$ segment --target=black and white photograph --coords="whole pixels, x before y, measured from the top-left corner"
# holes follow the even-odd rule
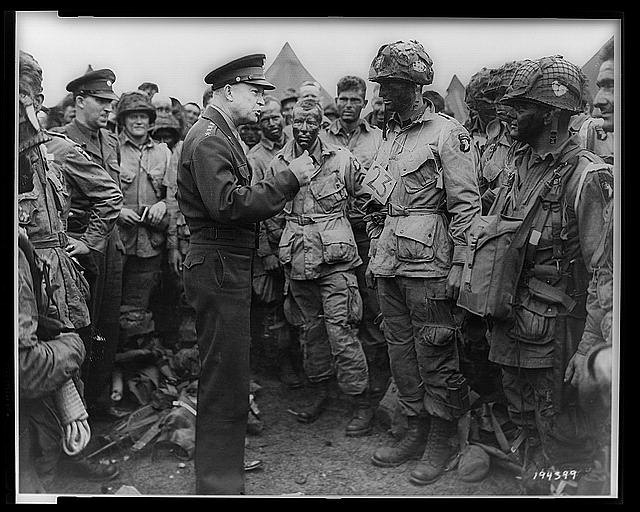
[[[13,361],[13,388],[5,390],[6,419],[14,422],[13,458],[6,470],[9,503],[58,503],[77,497],[123,498],[595,498],[603,503],[622,499],[621,385],[622,157],[623,12],[560,18],[127,16],[47,10],[5,11],[5,22],[12,16],[14,76],[5,80],[7,108],[13,108]]]

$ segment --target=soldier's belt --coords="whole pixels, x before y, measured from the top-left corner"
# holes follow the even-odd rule
[[[219,244],[239,247],[254,248],[257,246],[256,241],[256,234],[253,232],[244,232],[238,229],[215,227],[202,227],[192,232],[189,239],[190,243],[201,244]]]
[[[35,248],[38,249],[60,247],[65,248],[68,244],[68,238],[65,232],[58,232],[47,236],[37,237],[35,239],[29,238]]]
[[[329,214],[304,215],[296,214],[288,214],[284,217],[287,221],[291,221],[301,225],[305,225],[328,221],[344,217],[344,212],[335,212],[337,213]]]
[[[396,216],[425,215],[444,214],[445,210],[437,208],[409,208],[397,205],[391,203],[387,203],[387,215],[394,217]]]

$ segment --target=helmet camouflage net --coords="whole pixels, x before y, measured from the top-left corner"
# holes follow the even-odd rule
[[[485,91],[491,75],[495,70],[486,68],[482,68],[481,70],[473,75],[465,89],[465,101],[469,107],[473,109],[477,108],[479,102],[488,100]]]
[[[492,69],[484,91],[484,95],[494,101],[499,101],[505,93],[512,80],[513,76],[518,68],[523,63],[520,61],[510,61],[495,69]]]
[[[136,112],[146,112],[150,118],[150,123],[154,123],[156,116],[156,110],[149,98],[146,94],[140,91],[131,91],[122,94],[116,106],[116,116],[119,122],[121,122],[127,113]]]
[[[35,96],[43,92],[42,81],[43,79],[41,67],[32,55],[21,50],[19,51],[19,84],[22,89],[28,90]]]
[[[375,82],[385,79],[397,79],[409,81],[421,85],[428,85],[432,83],[433,77],[433,62],[421,44],[414,40],[409,41],[399,41],[382,46],[372,62],[369,73],[369,80]]]
[[[515,72],[505,95],[501,101],[507,104],[519,100],[528,100],[547,105],[574,113],[581,112],[584,105],[587,79],[579,67],[572,63],[567,61],[560,54],[533,61],[529,60],[523,61]]]
[[[177,137],[179,136],[181,131],[179,122],[174,115],[170,114],[163,114],[157,116],[154,124],[151,129],[152,134],[162,129],[174,131]]]

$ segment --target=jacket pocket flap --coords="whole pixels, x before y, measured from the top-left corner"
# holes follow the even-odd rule
[[[404,176],[417,170],[428,161],[431,160],[434,172],[436,169],[436,162],[434,154],[430,146],[427,144],[410,152],[410,153],[403,162],[402,168],[399,175]]]
[[[432,246],[433,244],[436,226],[436,222],[431,222],[425,225],[425,222],[416,222],[416,217],[401,218],[397,225],[395,233],[397,237],[406,238],[418,242],[426,246]]]
[[[190,268],[196,265],[201,264],[204,262],[205,256],[204,254],[188,254],[183,264],[186,269]]]
[[[336,230],[321,231],[319,235],[323,245],[327,246],[333,244],[344,243],[355,246],[355,242],[353,234],[351,230],[345,229],[334,229]]]

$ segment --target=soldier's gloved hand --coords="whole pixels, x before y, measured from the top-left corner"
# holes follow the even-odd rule
[[[307,150],[304,150],[302,155],[292,160],[289,165],[289,169],[293,172],[301,186],[306,185],[310,180],[315,169],[312,158],[309,155]]]
[[[262,259],[262,263],[265,270],[269,272],[277,270],[280,266],[280,262],[278,258],[274,255],[268,255],[263,258]]]
[[[120,212],[119,219],[121,223],[129,226],[133,226],[139,223],[141,220],[140,216],[133,210],[128,208],[122,208]]]
[[[148,211],[147,218],[150,225],[154,226],[160,223],[160,222],[166,213],[167,209],[167,204],[163,201],[159,201],[150,207]]]
[[[457,300],[459,293],[463,266],[455,264],[451,266],[448,276],[446,287],[446,294],[448,298],[453,300]]]
[[[70,237],[68,237],[69,241],[65,249],[67,253],[70,257],[81,255],[89,254],[90,250],[86,244],[81,240]]]

